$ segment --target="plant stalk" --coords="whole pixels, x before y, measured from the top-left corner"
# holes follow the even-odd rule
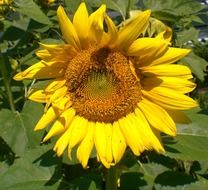
[[[10,108],[14,113],[16,109],[15,108],[14,102],[13,99],[13,95],[11,89],[10,83],[7,75],[7,68],[6,70],[4,59],[2,54],[0,52],[0,70],[4,83],[4,84],[8,98],[9,103],[10,107]]]
[[[111,168],[107,170],[106,180],[105,189],[106,190],[117,190],[117,188],[118,184],[117,186],[118,174],[117,168],[116,166],[112,166]]]

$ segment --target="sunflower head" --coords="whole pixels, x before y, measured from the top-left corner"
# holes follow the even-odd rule
[[[35,130],[42,130],[52,123],[51,127],[43,141],[47,141],[51,136],[61,135],[54,147],[58,157],[62,155],[67,147],[69,159],[72,148],[77,147],[77,157],[83,167],[87,167],[88,160],[93,149],[96,149],[98,159],[107,168],[119,162],[128,146],[137,157],[145,150],[154,150],[160,153],[165,152],[159,137],[160,131],[174,137],[176,133],[175,122],[190,122],[180,110],[189,109],[196,106],[196,102],[184,94],[193,90],[196,86],[191,80],[192,76],[190,69],[182,65],[172,64],[189,53],[190,50],[170,47],[170,28],[150,38],[141,36],[149,24],[150,10],[140,12],[121,27],[116,27],[111,19],[106,13],[106,8],[104,4],[89,16],[85,3],[81,3],[71,22],[61,5],[57,11],[58,20],[65,43],[60,45],[52,45],[40,44],[44,48],[36,53],[41,60],[27,69],[17,74],[14,79],[18,80],[29,79],[52,79],[46,88],[30,92],[29,99],[45,104],[45,113],[36,125]],[[104,23],[107,27],[105,31]]]

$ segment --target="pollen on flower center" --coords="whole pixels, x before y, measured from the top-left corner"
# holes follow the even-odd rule
[[[95,47],[90,47],[89,49],[83,50],[74,57],[69,63],[65,74],[66,82],[67,80],[68,93],[72,101],[72,106],[76,111],[77,114],[84,117],[91,121],[107,122],[105,123],[113,122],[133,111],[141,98],[141,89],[139,81],[137,80],[130,67],[129,63],[128,58],[124,56],[121,52],[115,52],[111,51],[107,48],[98,49]]]

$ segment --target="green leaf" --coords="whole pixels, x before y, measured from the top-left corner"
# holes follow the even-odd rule
[[[52,150],[51,151],[51,146],[39,146],[38,148],[32,149],[26,153],[23,157],[19,159],[5,172],[0,176],[1,180],[0,181],[0,186],[2,190],[20,190],[24,189],[31,190],[52,190],[57,189],[59,184],[61,175],[60,170],[60,159],[54,156],[54,154]]]
[[[204,81],[205,74],[204,70],[205,72],[207,65],[208,67],[208,62],[204,59],[198,56],[192,52],[193,53],[191,53],[182,59],[181,62],[190,67],[191,71],[196,75],[196,77],[202,81]]]
[[[52,25],[52,24],[47,16],[41,11],[40,7],[36,6],[38,5],[33,2],[35,1],[29,0],[16,0],[15,3],[16,7],[17,6],[16,10],[20,12],[22,14],[27,16],[40,23],[51,25]]]
[[[24,153],[27,148],[28,139],[26,135],[24,126],[23,125],[22,126],[19,118],[19,114],[11,112],[10,110],[5,110],[7,109],[0,111],[0,134],[3,139],[11,148],[16,154],[20,155],[24,154]]]
[[[167,137],[167,136],[163,138],[165,144],[166,154],[171,157],[176,158],[178,158],[184,160],[204,160],[208,161],[208,129],[207,125],[208,121],[208,116],[202,112],[201,111],[200,109],[192,109],[194,110],[186,111],[187,115],[191,118],[192,122],[190,125],[181,124],[177,126],[177,130],[178,130],[176,138]]]
[[[194,182],[189,184],[181,185],[173,186],[169,186],[167,185],[163,186],[159,184],[157,184],[153,187],[155,187],[155,190],[207,190],[208,184],[208,180],[204,180],[203,182],[201,181]],[[176,181],[176,178],[172,178],[168,180]]]
[[[27,101],[24,106],[23,110],[21,113],[17,113],[19,112],[14,113],[9,110],[4,109],[0,111],[0,135],[3,139],[17,155],[23,155],[28,148],[31,148],[36,146],[39,145],[40,140],[42,135],[44,134],[40,133],[36,133],[32,130],[40,117],[43,113],[43,107],[41,104],[32,102],[31,101]]]
[[[161,11],[161,10],[170,12],[171,13],[175,14],[179,16],[190,15],[188,14],[193,14],[203,9],[206,6],[204,6],[198,2],[193,0],[176,0],[178,1],[172,0],[148,0],[144,1],[146,6],[152,10],[155,11]]]
[[[22,125],[24,125],[26,135],[27,135],[28,140],[28,144],[27,144],[30,148],[34,148],[39,145],[41,139],[43,135],[43,132],[34,132],[34,128],[38,121],[41,117],[43,115],[44,109],[43,105],[42,104],[30,101],[26,101],[22,111],[20,114],[21,122],[22,120]]]
[[[177,32],[177,39],[176,37],[177,44],[178,46],[182,46],[185,43],[189,41],[197,41],[198,39],[199,31],[193,27],[190,28],[185,30],[184,30],[180,32]]]

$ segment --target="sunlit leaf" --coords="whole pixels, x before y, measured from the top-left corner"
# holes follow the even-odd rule
[[[40,146],[36,148],[29,151],[21,158],[16,161],[10,168],[0,175],[1,180],[0,181],[0,186],[2,190],[20,190],[24,189],[31,190],[53,190],[58,188],[60,182],[59,180],[61,176],[60,175],[60,160],[56,157],[54,157],[54,154],[52,150],[51,151],[51,146]]]
[[[51,25],[51,22],[47,16],[41,11],[40,7],[35,4],[34,1],[30,0],[16,0],[15,3],[16,6],[18,7],[17,10],[24,15],[28,16],[28,17],[33,19],[38,22],[45,24],[47,24]]]
[[[174,158],[179,158],[183,160],[208,160],[208,129],[207,125],[208,121],[208,116],[204,113],[199,110],[201,109],[193,109],[195,110],[187,111],[187,115],[190,117],[193,122],[191,124],[187,125],[183,125],[181,124],[177,126],[178,131],[177,133],[177,137],[175,138],[168,137],[164,137],[164,142],[166,147],[167,155]]]
[[[18,113],[19,112],[13,113],[12,111],[8,110],[5,109],[0,111],[0,135],[3,139],[11,148],[17,155],[23,155],[25,151],[26,151],[28,147],[34,147],[38,145],[40,141],[42,134],[43,133],[35,133],[34,134],[33,129],[43,112],[43,105],[28,101],[25,105],[22,112]]]
[[[203,81],[206,74],[205,73],[206,67],[208,66],[208,62],[202,58],[193,53],[190,53],[190,54],[182,59],[181,62],[185,64],[190,67],[190,68],[192,71],[196,76],[196,77],[202,81]]]

